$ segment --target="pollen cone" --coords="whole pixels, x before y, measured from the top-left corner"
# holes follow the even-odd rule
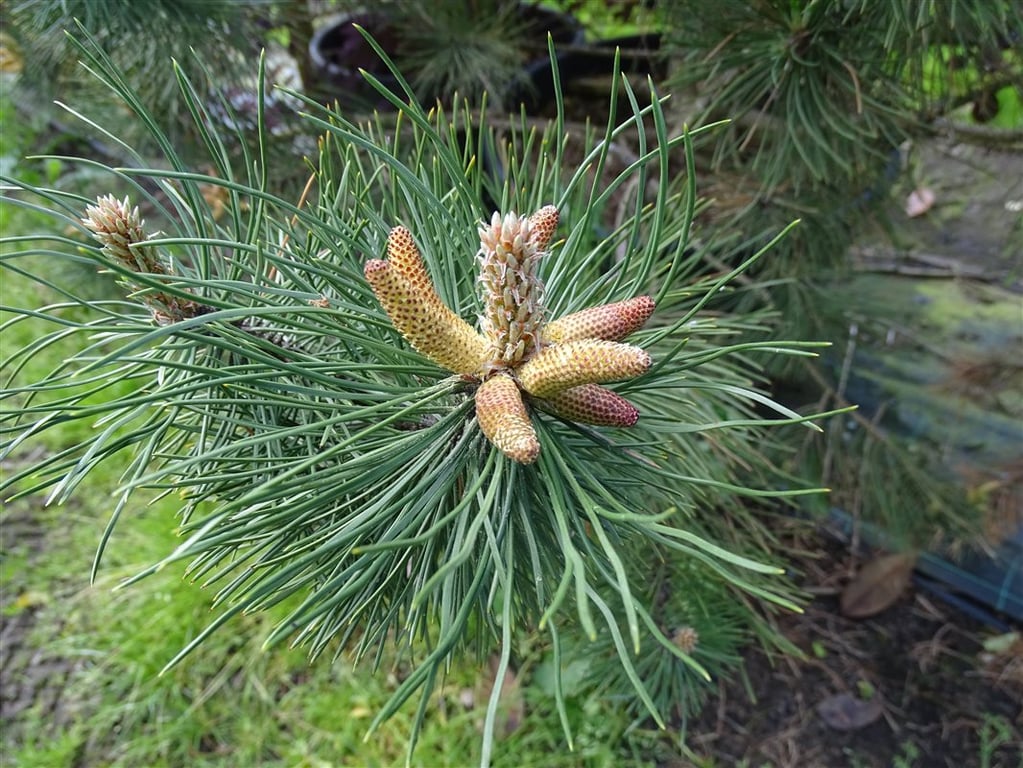
[[[639,410],[624,398],[613,391],[596,384],[584,384],[579,386],[566,389],[538,402],[540,407],[566,420],[600,426],[629,427],[634,426],[639,417]]]
[[[481,369],[487,357],[488,345],[484,338],[440,301],[428,279],[426,289],[419,287],[403,277],[389,261],[375,259],[367,262],[364,268],[366,278],[394,326],[412,347],[445,369],[460,374],[474,374]]]
[[[542,250],[546,249],[556,229],[559,219],[559,213],[555,205],[547,205],[537,211],[528,218],[532,229],[531,242],[537,249]]]
[[[589,383],[599,383],[630,378],[644,373],[651,364],[650,356],[645,350],[631,345],[604,340],[584,339],[551,346],[544,349],[518,369],[518,379],[524,389],[534,396],[546,399],[566,389]]]
[[[543,338],[545,342],[558,343],[589,338],[615,341],[620,341],[643,326],[654,310],[655,304],[650,296],[640,296],[622,301],[590,308],[562,317],[547,324],[543,330]]]
[[[410,231],[406,227],[398,226],[391,230],[388,237],[387,248],[388,260],[395,272],[408,282],[413,289],[425,300],[435,304],[443,304],[427,271],[420,252]]]
[[[529,464],[535,461],[540,451],[540,446],[517,385],[510,377],[504,374],[497,374],[484,381],[476,391],[475,399],[477,418],[481,429],[490,442],[509,458],[521,464]]]

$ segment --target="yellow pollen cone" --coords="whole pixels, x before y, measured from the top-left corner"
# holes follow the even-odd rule
[[[410,231],[406,227],[398,226],[391,230],[388,237],[387,248],[388,260],[394,270],[406,281],[423,297],[432,302],[443,303],[436,291],[433,283],[427,271],[420,252]]]
[[[476,391],[475,400],[477,417],[481,430],[490,442],[507,457],[521,464],[529,464],[535,461],[540,452],[540,446],[517,385],[508,375],[498,374],[484,381]]]
[[[434,301],[407,281],[387,261],[375,259],[367,262],[364,268],[366,278],[394,326],[413,348],[447,370],[461,374],[477,374],[487,360],[488,341],[439,300]],[[430,294],[437,295],[430,285]]]
[[[589,383],[600,383],[638,376],[646,371],[652,363],[649,354],[641,348],[617,342],[589,339],[583,339],[545,348],[518,369],[519,382],[525,390],[536,397],[547,398],[566,389]]]

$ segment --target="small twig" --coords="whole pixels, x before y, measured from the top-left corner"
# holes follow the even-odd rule
[[[965,142],[993,149],[1009,149],[1023,147],[1023,129],[1008,129],[982,125],[976,125],[962,122],[943,117],[934,120],[930,129],[936,134],[944,134],[956,141]]]
[[[884,253],[883,249],[866,246],[850,247],[849,254],[854,261],[854,268],[861,272],[873,272],[937,278],[967,278],[990,282],[1002,281],[1008,273],[994,273],[982,267],[966,264],[956,259],[928,253],[895,251],[891,256]],[[924,266],[914,266],[915,263]]]
[[[739,29],[725,36],[713,49],[712,49],[707,53],[703,60],[703,64],[710,61],[729,43],[739,34]]]
[[[316,173],[310,174],[297,202],[296,208],[300,210],[304,207],[316,178]],[[275,282],[278,274],[276,267],[271,265],[267,276],[271,282]],[[281,251],[287,246],[290,240],[290,233],[285,235],[281,247]],[[297,224],[298,216],[297,212],[292,218],[290,224],[293,228]]]
[[[844,357],[838,386],[833,393],[836,401],[846,402],[844,394],[846,390],[856,347],[856,339],[858,335],[858,326],[854,323],[849,326],[849,340]],[[826,441],[825,453],[822,462],[822,483],[826,488],[830,482],[834,449],[834,445],[837,441],[834,433],[836,429],[841,429],[841,420],[835,420],[832,424],[830,439]]]
[[[863,111],[862,97],[860,85],[855,69],[846,61],[842,61],[842,64],[849,73],[854,85],[856,112],[857,115],[862,115]]]
[[[725,733],[725,727],[727,708],[727,688],[725,684],[725,680],[721,679],[718,686],[719,692],[715,735],[720,736]]]

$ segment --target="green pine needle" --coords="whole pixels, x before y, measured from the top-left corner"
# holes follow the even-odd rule
[[[139,246],[166,266],[163,272],[140,275],[111,260],[77,222],[89,201],[72,194],[4,181],[43,198],[57,229],[75,223],[79,237],[10,243],[1,264],[29,276],[33,259],[64,244],[131,287],[127,300],[92,301],[66,287],[57,305],[13,309],[16,321],[50,322],[52,329],[5,361],[0,433],[7,456],[57,424],[80,420],[97,426],[80,442],[2,480],[4,494],[49,490],[53,503],[66,501],[90,471],[124,449],[132,453],[96,563],[127,498],[178,494],[182,544],[127,584],[183,559],[191,579],[214,592],[215,617],[167,666],[174,665],[237,615],[286,605],[288,613],[265,641],[305,644],[312,655],[345,653],[378,661],[385,642],[403,648],[412,666],[372,728],[419,693],[412,746],[436,679],[454,655],[498,642],[507,666],[513,627],[544,628],[557,650],[559,633],[578,624],[591,639],[610,638],[619,669],[648,713],[659,723],[667,716],[663,686],[652,685],[639,652],[653,642],[668,647],[635,562],[646,549],[687,564],[710,585],[795,609],[789,589],[763,547],[739,552],[715,520],[743,496],[783,497],[806,489],[775,490],[781,479],[762,452],[765,427],[809,420],[774,404],[758,387],[757,357],[807,354],[806,344],[741,340],[758,319],[710,310],[726,279],[702,275],[703,263],[684,250],[696,208],[694,178],[668,166],[672,150],[689,156],[697,128],[671,138],[657,94],[644,109],[622,78],[634,112],[595,139],[567,134],[560,119],[545,129],[499,130],[469,108],[427,112],[409,95],[383,93],[398,112],[363,123],[308,102],[307,123],[322,134],[316,156],[293,160],[311,167],[314,181],[301,201],[281,197],[270,188],[263,140],[242,168],[232,168],[220,149],[237,138],[205,126],[215,174],[191,171],[98,46],[85,36],[77,45],[92,71],[136,112],[165,153],[158,163],[137,156],[135,168],[110,168],[91,161],[97,195],[126,195],[146,207],[147,231],[165,233]],[[481,308],[475,284],[476,225],[491,213],[481,202],[483,192],[520,213],[552,200],[563,213],[552,255],[541,266],[552,313],[560,314],[649,292],[661,297],[649,327],[630,338],[658,361],[650,372],[624,386],[644,414],[631,429],[587,429],[536,413],[541,459],[530,467],[512,463],[484,438],[475,420],[471,385],[412,350],[391,325],[361,274],[364,261],[381,255],[389,228],[401,222],[413,230],[442,299],[471,323]],[[26,383],[18,371],[34,350],[70,336],[80,341],[80,350],[50,375]],[[152,309],[158,296],[194,302],[195,315],[170,323]],[[639,158],[618,172],[608,162],[609,143],[633,138]],[[205,125],[202,102],[183,73],[177,79],[197,125]],[[506,181],[487,176],[478,159],[484,151],[504,160]],[[688,676],[713,667],[711,657],[680,660]],[[568,147],[582,150],[578,171],[566,170]],[[496,702],[491,700],[484,753],[489,755]],[[64,310],[81,307],[85,320]]]

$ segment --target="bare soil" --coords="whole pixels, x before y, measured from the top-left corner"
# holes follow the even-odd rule
[[[1016,641],[996,652],[989,650],[1004,629],[987,626],[914,586],[882,613],[860,621],[844,617],[839,610],[839,593],[861,564],[845,544],[821,532],[819,540],[801,542],[800,550],[816,553],[814,559],[795,564],[805,575],[803,586],[817,597],[802,614],[779,617],[779,629],[804,655],[804,659],[771,657],[757,650],[746,654],[744,676],[720,687],[720,695],[691,726],[690,748],[717,766],[765,766],[789,768],[1023,768],[1023,640],[1016,625]],[[907,154],[907,169],[891,196],[893,231],[865,233],[849,255],[858,270],[898,278],[988,283],[1018,295],[1023,291],[1023,155],[1021,148],[960,142],[953,135],[918,142]],[[847,704],[878,713],[870,724],[842,729],[830,726],[821,708],[839,694],[848,694]],[[991,509],[990,525],[1000,524],[1000,540],[1023,528],[1023,494],[1015,486],[1010,509]],[[1023,334],[1023,303],[1005,329],[1004,362],[1018,357],[1018,340]],[[913,217],[897,209],[915,188],[933,192],[933,206]],[[982,391],[993,386],[989,378],[979,383]],[[1016,445],[1016,456],[1023,459],[1023,444]]]
[[[691,729],[690,746],[697,754],[715,758],[714,766],[746,765],[779,768],[886,768],[897,765],[918,768],[1017,768],[1023,764],[1023,641],[1001,653],[985,652],[984,642],[999,634],[921,590],[911,589],[894,605],[874,617],[858,621],[841,616],[837,594],[858,565],[842,544],[824,537],[819,543],[820,558],[806,564],[805,587],[819,595],[801,615],[786,615],[778,623],[783,635],[805,654],[803,659],[771,657],[753,650],[745,658],[745,676],[722,686],[719,699],[707,706]],[[834,694],[847,694],[858,703],[880,702],[879,715],[871,724],[843,731],[828,724],[819,707]]]

